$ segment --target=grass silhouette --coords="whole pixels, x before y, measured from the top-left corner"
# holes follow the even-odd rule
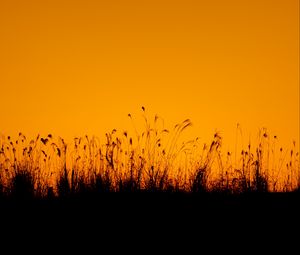
[[[143,108],[145,129],[132,135],[128,132],[113,130],[107,134],[104,143],[97,137],[77,137],[70,143],[66,143],[64,139],[50,135],[29,140],[21,133],[15,141],[9,136],[0,138],[0,217],[3,231],[37,229],[36,233],[53,232],[63,240],[68,237],[74,240],[80,236],[97,232],[110,237],[110,232],[117,233],[132,234],[136,237],[146,236],[154,232],[156,237],[167,231],[169,235],[189,233],[197,236],[201,235],[205,237],[226,231],[232,230],[237,238],[242,233],[247,234],[253,230],[259,236],[261,227],[266,232],[275,226],[295,226],[299,223],[300,183],[299,154],[296,150],[296,142],[291,150],[276,147],[277,137],[272,137],[263,129],[260,135],[258,145],[249,144],[240,153],[222,152],[222,138],[217,132],[209,145],[200,143],[198,139],[181,142],[180,136],[192,123],[188,119],[178,124],[171,130],[165,129],[163,120],[156,115],[151,123]]]
[[[128,132],[119,132],[115,129],[110,133],[106,133],[106,142],[102,144],[99,138],[86,136],[74,139],[73,143],[67,144],[61,137],[55,138],[50,134],[45,138],[38,136],[33,140],[28,141],[21,132],[15,142],[10,136],[2,138],[0,142],[0,179],[1,197],[23,199],[34,198],[86,196],[88,194],[95,194],[115,192],[126,193],[140,192],[203,193],[214,192],[230,194],[237,194],[253,192],[290,192],[299,190],[300,179],[299,160],[299,152],[295,152],[296,146],[295,142],[288,158],[288,151],[279,150],[279,160],[275,163],[275,147],[276,135],[271,139],[266,130],[262,130],[257,148],[253,148],[251,144],[241,151],[240,158],[235,155],[235,165],[232,161],[232,153],[228,152],[225,158],[222,153],[222,137],[216,132],[210,145],[205,145],[201,148],[198,139],[186,142],[179,143],[182,132],[192,125],[189,119],[178,124],[170,131],[164,128],[164,121],[156,115],[152,123],[147,117],[143,107],[145,129],[140,133],[135,130],[135,137],[129,136]]]
[[[277,136],[269,136],[266,130],[262,130],[257,147],[249,143],[240,153],[228,152],[224,154],[222,150],[222,137],[216,132],[210,144],[200,144],[199,139],[180,143],[181,134],[192,124],[188,119],[176,125],[173,130],[167,130],[164,126],[164,121],[157,116],[151,121],[146,116],[146,112],[143,107],[145,129],[141,132],[136,131],[134,136],[127,132],[114,130],[106,134],[106,141],[102,142],[98,137],[75,137],[72,143],[66,143],[64,139],[49,134],[46,138],[39,135],[34,139],[28,140],[21,132],[15,141],[9,136],[0,138],[0,214],[2,221],[2,228],[10,230],[13,226],[20,230],[35,228],[42,232],[46,228],[65,239],[65,235],[75,239],[79,233],[90,233],[96,230],[107,235],[112,228],[126,234],[132,232],[136,235],[153,233],[160,234],[160,229],[167,229],[169,233],[176,233],[183,227],[182,233],[193,233],[197,236],[201,232],[205,236],[210,233],[214,235],[219,231],[233,229],[236,235],[253,231],[258,235],[261,228],[266,231],[274,226],[274,222],[292,225],[299,223],[300,183],[299,152],[296,151],[296,142],[291,150],[276,147]]]

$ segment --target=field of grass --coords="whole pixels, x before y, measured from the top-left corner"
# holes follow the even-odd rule
[[[256,144],[249,144],[239,152],[225,152],[222,148],[222,137],[216,133],[209,144],[201,144],[197,138],[191,141],[181,142],[180,136],[192,123],[188,119],[175,126],[173,130],[166,130],[161,121],[156,115],[152,122],[145,117],[145,130],[140,133],[136,131],[134,135],[116,130],[106,134],[106,140],[102,141],[96,137],[86,137],[75,138],[70,144],[61,138],[50,134],[44,137],[38,136],[34,139],[28,139],[21,132],[15,140],[9,136],[2,136],[0,140],[0,214],[3,228],[7,222],[9,231],[15,226],[22,231],[35,227],[37,233],[48,229],[55,232],[58,228],[63,233],[55,233],[65,239],[64,232],[76,239],[78,228],[86,229],[84,233],[91,233],[96,229],[106,234],[114,230],[139,233],[157,232],[162,228],[176,232],[180,228],[192,233],[195,229],[204,235],[215,234],[213,230],[233,229],[234,233],[253,231],[260,235],[259,229],[266,231],[279,226],[296,226],[299,222],[300,188],[300,173],[298,145],[294,142],[292,148],[285,149],[278,146],[276,136],[272,136],[263,129]]]
[[[142,133],[136,132],[131,136],[126,132],[119,132],[115,130],[106,134],[106,141],[101,141],[96,137],[80,137],[67,144],[61,137],[54,137],[50,134],[44,138],[39,135],[34,139],[28,140],[21,132],[15,140],[8,136],[0,138],[0,196],[6,199],[10,198],[23,199],[37,198],[41,199],[50,198],[85,197],[94,196],[105,193],[161,192],[174,193],[211,193],[234,194],[276,192],[293,192],[299,190],[300,182],[300,171],[298,145],[294,142],[292,148],[286,149],[278,147],[277,136],[272,136],[263,129],[259,135],[259,140],[257,144],[249,144],[239,152],[225,152],[222,148],[222,138],[217,132],[213,138],[211,144],[201,144],[198,139],[179,143],[182,132],[191,126],[191,121],[187,119],[170,130],[164,129],[163,120],[156,116],[152,122],[144,115],[145,128]]]

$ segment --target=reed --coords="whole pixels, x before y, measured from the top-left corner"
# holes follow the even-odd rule
[[[230,194],[253,192],[288,192],[299,190],[300,180],[299,153],[295,142],[290,150],[285,150],[277,145],[278,136],[270,136],[265,128],[260,133],[257,147],[250,143],[240,153],[224,152],[222,148],[222,137],[217,132],[214,136],[210,145],[201,144],[198,138],[180,143],[181,134],[193,124],[187,119],[176,125],[171,131],[165,128],[163,119],[155,115],[154,118],[149,118],[146,110],[143,106],[142,111],[144,123],[144,130],[138,131],[135,127],[135,121],[131,114],[128,115],[132,122],[135,130],[132,135],[130,132],[113,130],[106,134],[106,140],[102,142],[98,137],[75,137],[72,142],[67,144],[61,137],[55,137],[51,134],[45,137],[38,135],[35,139],[29,140],[21,133],[16,139],[2,136],[0,140],[0,197],[24,198],[63,197],[80,196],[88,194],[100,194],[110,192],[191,192],[196,193],[211,192],[232,193]]]

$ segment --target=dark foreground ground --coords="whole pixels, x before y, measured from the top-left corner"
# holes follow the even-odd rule
[[[43,199],[29,199],[25,200],[11,199],[0,199],[0,211],[1,219],[11,220],[11,222],[28,223],[34,224],[38,222],[45,224],[53,222],[68,224],[94,224],[105,225],[107,224],[118,225],[134,224],[138,222],[142,224],[152,223],[171,224],[191,224],[200,225],[213,224],[229,225],[241,220],[245,224],[256,222],[262,222],[276,224],[282,223],[285,219],[287,221],[295,220],[295,223],[300,220],[300,193],[254,193],[238,195],[228,195],[220,193],[193,194],[181,193],[161,193],[142,192],[138,193],[108,193],[95,196]]]
[[[273,243],[288,237],[299,239],[300,227],[300,193],[275,193],[234,195],[214,194],[156,193],[109,193],[93,197],[40,200],[30,200],[24,201],[8,199],[2,199],[0,203],[1,233],[13,240],[17,238],[23,239],[28,238],[33,242],[41,240],[54,244],[58,242],[66,244],[67,240],[71,240],[72,247],[82,244],[82,240],[89,240],[87,247],[103,245],[107,242],[113,242],[118,247],[120,240],[127,240],[127,244],[133,246],[141,243],[138,239],[152,247],[159,243],[168,244],[168,240],[172,240],[170,245],[180,244],[184,237],[188,240],[195,240],[194,244],[215,240],[226,240],[229,246],[240,241],[253,245],[265,244],[270,237]]]

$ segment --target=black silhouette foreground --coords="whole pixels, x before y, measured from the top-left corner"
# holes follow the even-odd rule
[[[262,132],[257,148],[249,144],[233,161],[231,152],[224,158],[221,150],[222,138],[216,133],[210,146],[205,145],[200,151],[196,140],[178,145],[178,138],[181,132],[191,125],[189,119],[175,126],[172,136],[167,129],[157,127],[158,118],[156,115],[153,128],[145,117],[146,130],[134,139],[125,132],[118,136],[116,129],[106,136],[106,143],[102,144],[95,138],[75,138],[73,144],[68,144],[60,137],[55,139],[51,134],[44,138],[39,137],[28,142],[22,133],[15,141],[10,137],[3,137],[0,144],[0,212],[2,233],[9,238],[9,233],[27,235],[28,229],[33,229],[36,236],[41,237],[47,231],[54,232],[56,237],[63,239],[67,236],[75,239],[83,235],[103,235],[107,238],[131,235],[135,238],[152,233],[157,237],[198,236],[217,238],[233,231],[235,237],[243,238],[243,234],[253,232],[257,238],[268,233],[282,233],[282,227],[288,233],[290,228],[299,229],[300,209],[300,181],[299,154],[296,150],[296,145],[289,151],[276,147],[277,136],[271,138],[266,132]],[[278,151],[279,161],[274,163],[276,151]]]

